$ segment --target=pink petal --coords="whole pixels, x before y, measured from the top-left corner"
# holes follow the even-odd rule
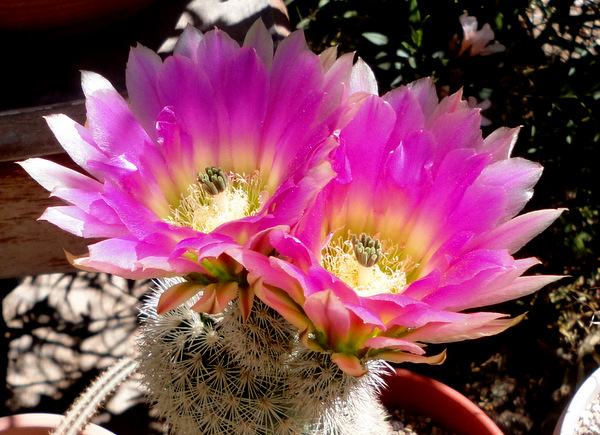
[[[368,371],[356,356],[342,353],[333,353],[331,356],[331,360],[339,366],[341,370],[350,375],[356,377],[360,377],[366,374]]]
[[[343,303],[349,312],[351,312],[356,315],[352,317],[353,325],[352,330],[356,332],[355,337],[357,338],[363,331],[360,330],[368,330],[369,334],[374,328],[385,329],[385,326],[379,313],[366,304],[361,305],[348,302]]]
[[[193,59],[196,64],[196,71],[202,70],[206,73],[212,83],[218,83],[223,76],[227,64],[227,60],[233,57],[240,48],[237,42],[236,42],[223,31],[215,27],[215,30],[204,34],[196,52],[196,57]]]
[[[220,166],[231,169],[238,173],[252,173],[257,167],[258,147],[247,145],[260,143],[261,130],[264,126],[258,121],[264,118],[267,109],[268,77],[266,68],[254,51],[248,47],[244,47],[225,62],[223,74],[218,82],[214,83],[216,111],[211,115],[217,119],[219,139],[219,145],[216,149]]]
[[[482,235],[473,241],[472,248],[477,249],[485,247],[488,249],[507,249],[510,254],[513,254],[520,250],[524,245],[551,225],[560,215],[566,209],[556,209],[554,210],[541,210],[528,213],[514,218],[491,231]]]
[[[375,354],[376,358],[385,360],[390,362],[397,363],[403,363],[407,362],[414,363],[421,363],[433,365],[438,365],[443,363],[446,359],[446,350],[437,355],[429,356],[417,355],[409,353],[393,351],[388,351],[386,352],[378,352]]]
[[[105,193],[104,198],[107,203],[119,216],[125,225],[134,236],[143,239],[147,237],[155,231],[155,224],[160,221],[157,215],[134,199],[108,183],[105,186]]]
[[[398,351],[403,351],[412,353],[418,355],[422,355],[426,352],[417,344],[413,341],[400,338],[395,338],[379,336],[371,338],[365,341],[363,345],[370,348],[375,349],[380,349],[385,348]]]
[[[350,93],[363,92],[370,94],[378,95],[378,85],[374,73],[368,65],[359,57],[352,70],[352,74],[350,80]]]
[[[417,100],[425,118],[428,119],[432,116],[438,104],[437,90],[431,78],[427,77],[410,83],[406,86]]]
[[[140,123],[151,138],[155,138],[155,133],[154,124],[158,115],[163,108],[158,95],[158,90],[156,84],[158,74],[162,66],[162,61],[156,53],[145,47],[139,45],[130,50],[126,72],[126,83],[128,95],[132,110],[135,114]]]
[[[95,143],[90,132],[86,129],[65,115],[61,114],[56,114],[45,117],[46,122],[61,145],[73,160],[79,166],[98,178],[100,174],[96,172],[90,167],[89,163],[94,161],[103,162],[109,159],[98,147]]]
[[[534,293],[549,284],[564,278],[566,276],[554,275],[537,275],[533,276],[524,276],[517,278],[509,285],[501,289],[496,299],[498,303],[519,298],[530,294]]]
[[[484,140],[482,151],[489,152],[492,154],[492,160],[497,161],[504,160],[509,158],[515,145],[520,128],[513,128],[501,127],[489,134]]]
[[[153,252],[155,256],[162,256],[160,263],[165,264],[169,258],[156,246],[145,244],[134,238],[128,237],[108,239],[89,246],[89,256],[77,258],[73,260],[73,264],[86,270],[100,271],[114,274],[129,279],[140,279],[172,276],[177,274],[177,270],[170,272],[164,272],[172,268],[158,268],[145,265],[143,259],[148,256],[147,253]]]
[[[320,63],[324,71],[328,72],[335,63],[338,56],[337,46],[332,46],[327,48],[322,52],[318,55]]]
[[[47,208],[39,219],[47,221],[72,234],[86,238],[119,237],[128,235],[129,231],[121,224],[113,224],[107,223],[75,206],[58,206]]]
[[[533,187],[541,174],[541,168],[538,164],[521,159],[510,159],[491,164],[484,169],[476,180],[469,186],[465,188],[465,193],[457,207],[449,218],[446,224],[449,231],[460,231],[464,230],[479,233],[490,230],[503,222],[516,215],[525,205],[533,194]]]
[[[350,332],[351,322],[350,314],[344,304],[335,297],[332,291],[328,290],[314,293],[307,298],[304,304],[304,310],[313,323],[317,331],[324,332],[327,336],[328,343],[332,344],[345,343]]]
[[[176,184],[178,192],[186,192],[190,185],[196,182],[197,172],[194,163],[194,147],[193,140],[189,135],[182,127],[171,107],[165,107],[158,115],[156,122],[156,130],[157,142],[163,155],[168,157],[168,165],[166,165],[171,179]]]
[[[441,269],[434,269],[426,275],[417,280],[410,283],[406,289],[404,290],[403,295],[412,298],[416,300],[421,300],[438,287],[440,282],[441,276]]]
[[[382,97],[385,101],[389,103],[396,113],[396,122],[392,136],[392,143],[404,146],[410,146],[411,142],[407,140],[403,143],[404,139],[409,132],[421,133],[424,127],[426,116],[421,107],[416,95],[407,86],[402,86],[389,92]],[[432,109],[424,109],[431,113]],[[435,102],[437,105],[437,97],[435,97]],[[430,159],[434,156],[430,154]]]
[[[352,72],[353,60],[354,56],[353,53],[347,53],[336,59],[332,65],[323,67],[326,72],[325,77],[324,87],[327,91],[324,96],[323,104],[325,108],[321,109],[326,113],[330,113],[334,111],[342,100],[348,97],[351,92],[350,87],[344,86],[350,82],[350,76]],[[323,63],[323,52],[318,58]],[[332,50],[334,56],[336,50]]]
[[[231,252],[240,246],[229,237],[214,232],[207,234],[196,232],[190,228],[180,227],[175,231],[171,228],[169,228],[178,239],[181,239],[172,250],[172,257],[175,258],[181,257],[192,251],[196,253],[197,257],[194,261],[200,262],[205,258],[218,258],[226,252]]]
[[[269,127],[264,133],[260,167],[265,169],[270,175],[269,185],[273,185],[281,178],[293,156],[301,152],[306,143],[319,143],[318,138],[324,139],[330,132],[321,128],[307,129],[306,126],[318,122],[317,117],[322,100],[323,72],[317,56],[308,50],[302,33],[297,31],[293,33],[279,44],[274,58],[271,72],[269,92],[267,97],[268,109],[264,122]],[[294,75],[288,72],[295,71]]]
[[[174,285],[165,290],[160,296],[157,306],[157,314],[162,314],[177,307],[188,300],[195,295],[203,290],[207,286],[193,282],[185,281]]]
[[[102,190],[102,184],[80,173],[62,166],[54,162],[37,158],[32,158],[25,161],[17,163],[26,170],[29,175],[48,191],[52,192],[58,188],[66,188],[79,191],[99,194]],[[86,201],[80,205],[84,208],[89,208],[90,201]]]
[[[430,188],[432,181],[432,174],[430,169],[433,164],[433,157],[435,153],[435,141],[433,137],[425,131],[409,133],[389,157],[388,164],[388,169],[390,172],[390,177],[395,181],[395,185],[406,190],[407,200],[414,204],[419,198],[420,194],[427,193]]]
[[[192,25],[188,24],[185,28],[177,42],[174,49],[174,54],[180,55],[192,59],[196,59],[198,54],[199,47],[204,37],[202,33]]]
[[[520,158],[514,158],[492,164],[483,171],[481,177],[476,181],[488,186],[489,189],[503,189],[508,199],[505,215],[507,217],[513,217],[520,211],[533,195],[533,188],[541,176],[542,168],[538,163],[531,162]]]
[[[421,300],[437,308],[448,309],[455,311],[461,311],[465,309],[500,303],[513,298],[508,298],[507,290],[518,277],[533,265],[538,264],[538,260],[534,258],[514,261],[511,257],[501,251],[477,251],[461,257],[444,273],[440,287]]]
[[[418,259],[428,259],[445,241],[450,236],[450,232],[444,230],[449,216],[453,214],[465,195],[465,186],[472,184],[484,168],[487,162],[487,156],[474,154],[470,149],[458,149],[450,152],[444,157],[436,175],[430,191],[421,205],[418,214],[413,216],[414,224],[404,228],[402,238],[409,250],[409,254]]]
[[[300,306],[289,296],[290,292],[277,287],[263,284],[259,276],[253,276],[254,281],[251,282],[252,287],[261,301],[276,311],[300,331],[307,331],[311,323]]]
[[[328,213],[332,218],[331,227],[336,228],[346,225],[359,233],[372,217],[373,210],[371,206],[378,181],[378,177],[374,177],[373,173],[379,171],[387,142],[395,121],[394,113],[389,106],[376,97],[369,97],[361,106],[353,120],[343,131],[341,137],[341,151],[344,153],[336,158],[344,158],[351,169],[351,175],[352,183],[342,189],[334,190],[327,204]],[[372,148],[365,154],[364,143],[369,143]],[[352,198],[352,209],[349,209],[346,205],[348,198]],[[372,129],[371,125],[378,125],[377,129]],[[344,179],[341,184],[346,184]]]
[[[241,316],[245,325],[251,313],[254,300],[255,293],[252,287],[247,288],[241,289],[243,291],[238,291],[238,307],[240,311]]]
[[[262,21],[257,19],[247,32],[243,45],[246,46],[252,47],[264,65],[270,70],[273,60],[274,46],[273,39]]]
[[[238,284],[235,282],[224,283],[210,284],[204,288],[202,297],[190,308],[195,311],[210,314],[220,314],[227,306],[238,294]]]
[[[368,307],[379,316],[386,326],[380,329],[388,329],[393,327],[412,328],[417,328],[434,321],[443,321],[447,322],[454,321],[461,318],[461,314],[435,308],[423,302],[406,297],[404,294],[380,294],[363,299],[364,305]]]
[[[445,323],[432,323],[409,332],[405,337],[411,340],[430,343],[443,343],[460,341],[479,338],[497,334],[518,323],[522,320],[523,315],[512,319],[503,319],[506,315],[494,313],[473,313],[475,314],[465,315],[465,320],[461,322]]]
[[[213,115],[217,111],[213,99],[214,90],[207,75],[202,69],[198,69],[193,60],[181,56],[173,56],[166,59],[157,79],[157,84],[160,100],[164,106],[168,106],[188,135],[193,138],[194,160],[195,169],[214,165],[218,135],[216,121]]]
[[[279,228],[276,227],[259,233],[253,237],[247,242],[246,246],[249,250],[259,252],[269,256],[275,249],[280,259],[284,259],[297,266],[305,272],[316,262],[312,257],[310,253],[300,241],[290,235],[285,227]]]
[[[463,148],[471,148],[477,150],[481,148],[483,141],[480,128],[481,120],[481,116],[478,110],[465,108],[466,104],[463,100],[460,100],[461,94],[457,93],[443,99],[438,106],[430,122],[432,123],[429,128],[436,138],[439,145],[439,152],[443,155],[447,153],[452,149]]]
[[[102,88],[106,83],[98,76],[87,72],[83,77],[83,85],[86,95],[86,105],[88,113],[88,125],[94,139],[100,148],[106,152],[119,157],[111,159],[110,165],[119,168],[129,168],[129,174],[126,180],[119,179],[119,173],[105,166],[108,175],[113,175],[110,179],[136,195],[140,200],[149,197],[162,203],[156,203],[156,208],[162,215],[168,211],[168,200],[174,201],[179,199],[169,175],[164,158],[136,119],[124,100],[113,88]]]

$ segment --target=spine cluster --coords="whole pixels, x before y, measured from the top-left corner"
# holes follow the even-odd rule
[[[381,382],[379,375],[386,369],[376,363],[369,367],[369,373],[361,378],[355,378],[342,372],[327,354],[306,349],[298,340],[298,331],[275,311],[256,299],[249,318],[244,323],[235,300],[219,316],[197,313],[191,310],[192,301],[160,316],[156,314],[156,304],[161,291],[160,287],[146,302],[142,310],[143,328],[140,344],[140,371],[150,399],[159,415],[166,420],[172,434],[262,434],[267,435],[276,434],[386,434],[391,430],[386,420],[387,414],[377,397]],[[161,283],[163,288],[174,283]]]

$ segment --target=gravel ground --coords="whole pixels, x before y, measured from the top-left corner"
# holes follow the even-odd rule
[[[457,435],[452,432],[447,431],[437,425],[428,418],[407,414],[403,411],[396,410],[392,416],[391,424],[393,431],[391,435]]]
[[[600,395],[593,400],[585,410],[578,422],[578,424],[574,435],[579,435],[600,434]]]

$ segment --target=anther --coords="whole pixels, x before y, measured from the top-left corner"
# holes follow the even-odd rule
[[[226,190],[228,183],[227,175],[225,173],[221,168],[211,167],[206,167],[206,173],[198,172],[197,180],[205,191],[209,194],[214,196]]]
[[[372,238],[364,233],[360,237],[360,238],[355,235],[352,236],[352,243],[357,261],[361,265],[367,267],[373,267],[382,257],[381,242]]]

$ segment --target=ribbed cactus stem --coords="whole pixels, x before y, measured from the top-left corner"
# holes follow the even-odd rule
[[[138,364],[136,360],[130,356],[124,356],[100,375],[73,404],[60,424],[50,435],[76,435],[81,433],[101,406],[110,396],[116,389],[119,385],[130,377],[135,373]]]
[[[156,303],[160,290],[147,301],[142,311],[144,322],[140,344],[141,361],[139,371],[147,388],[149,397],[159,415],[166,420],[172,434],[277,434],[385,434],[389,432],[385,411],[378,401],[377,394],[381,382],[376,374],[385,368],[374,365],[363,378],[355,378],[342,372],[327,353],[319,353],[307,349],[299,342],[297,330],[276,312],[256,299],[249,318],[244,322],[236,300],[219,315],[199,314],[189,309],[192,301],[160,316],[156,314]],[[168,287],[174,283],[169,282],[162,285]]]

